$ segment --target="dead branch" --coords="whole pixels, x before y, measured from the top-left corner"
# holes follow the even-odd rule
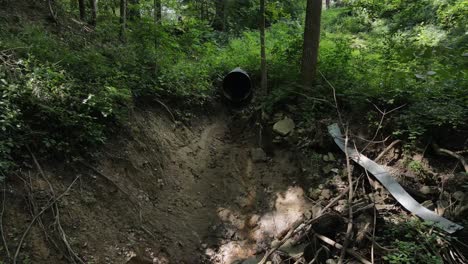
[[[346,160],[346,164],[348,180],[349,189],[348,198],[348,204],[349,216],[345,240],[340,256],[338,263],[340,264],[343,262],[346,251],[349,245],[350,237],[351,239],[351,234],[353,227],[353,210],[352,206],[353,198],[353,185],[349,154],[346,150],[345,152]],[[345,149],[347,149],[349,143],[348,128],[346,130],[345,145]]]
[[[329,81],[319,69],[318,71],[319,73],[322,77],[332,89],[334,101],[335,103],[335,107],[337,111],[337,113],[339,120],[340,123],[343,127],[343,121],[341,113],[339,110],[338,102],[337,100],[336,93],[336,89],[332,83],[330,82]]]
[[[373,104],[373,105],[378,111],[381,115],[381,119],[380,120],[377,128],[372,139],[369,142],[360,152],[363,153],[371,144],[371,142],[375,141],[382,127],[384,120],[387,115],[404,107],[406,104],[399,106],[388,111],[385,109],[382,111],[377,105]]]
[[[289,230],[280,242],[276,243],[274,246],[272,245],[270,250],[266,253],[262,259],[258,264],[265,264],[269,256],[273,253],[286,242],[289,238],[305,229],[309,226],[316,222],[319,219],[323,212],[324,212],[333,206],[349,191],[349,187],[348,187],[342,191],[338,196],[331,201],[318,213],[316,217],[310,219],[304,222],[300,221],[297,221]]]
[[[322,235],[316,233],[315,236],[327,244],[334,247],[338,249],[342,249],[344,248],[342,245],[331,239]],[[362,263],[367,264],[373,264],[355,251],[351,249],[346,249],[346,252],[354,257]]]
[[[21,249],[23,243],[30,230],[39,217],[66,195],[75,183],[80,177],[81,176],[77,176],[64,192],[50,202],[45,206],[43,208],[39,213],[35,215],[26,229],[23,233],[17,247],[13,260],[13,264],[17,264],[17,259]]]
[[[168,106],[160,100],[156,98],[152,99],[159,104],[167,111],[171,118],[174,123],[176,123],[176,121],[175,117]]]
[[[432,146],[435,151],[438,155],[447,155],[452,157],[458,159],[464,168],[465,172],[467,172],[468,174],[468,164],[464,158],[463,156],[452,151],[442,148],[439,147],[436,143],[432,143]]]
[[[50,15],[54,22],[54,23],[58,24],[57,16],[53,9],[52,4],[52,0],[48,0],[47,2]]]
[[[396,145],[402,142],[401,140],[396,140],[394,141],[388,146],[375,158],[375,162],[377,162],[382,158],[383,158],[385,154],[389,151]]]

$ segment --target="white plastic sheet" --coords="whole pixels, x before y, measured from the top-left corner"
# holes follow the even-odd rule
[[[328,126],[329,134],[333,137],[335,142],[343,152],[347,152],[349,157],[376,177],[379,182],[385,187],[400,204],[409,211],[426,221],[433,222],[435,225],[449,233],[453,233],[459,230],[463,229],[463,227],[440,216],[434,212],[424,207],[408,194],[398,182],[381,166],[355,150],[349,147],[345,149],[345,140],[337,123]]]

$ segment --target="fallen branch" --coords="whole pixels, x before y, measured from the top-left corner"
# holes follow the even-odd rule
[[[66,195],[75,183],[80,177],[81,176],[77,176],[74,180],[63,193],[54,199],[45,206],[43,208],[39,213],[35,215],[26,229],[23,233],[17,247],[13,260],[13,264],[17,264],[17,259],[21,249],[23,243],[30,230],[39,217]]]
[[[291,237],[304,229],[312,224],[320,218],[323,212],[327,210],[333,206],[349,191],[349,187],[348,187],[342,191],[341,194],[331,201],[318,213],[316,217],[310,219],[304,222],[301,221],[297,221],[290,229],[280,242],[277,243],[273,246],[271,248],[264,256],[260,262],[258,264],[265,264],[269,256],[277,250]]]
[[[352,206],[353,198],[353,185],[351,169],[350,162],[350,158],[347,150],[346,152],[345,150],[346,162],[347,173],[349,189],[348,200],[348,207],[349,215],[347,229],[345,237],[345,241],[343,245],[338,263],[340,264],[343,263],[344,258],[347,248],[348,248],[351,237],[351,233],[353,228],[353,210]],[[345,149],[348,149],[349,139],[348,132],[348,128],[346,129],[345,142]]]
[[[458,159],[464,168],[465,172],[467,172],[468,174],[468,164],[464,158],[463,156],[452,151],[442,148],[439,147],[436,143],[432,143],[432,146],[436,153],[440,155],[447,155],[455,158]]]
[[[322,235],[316,233],[315,236],[322,241],[329,245],[341,250],[341,249],[345,248],[342,245],[336,242],[329,238]],[[346,249],[346,252],[354,257],[362,263],[367,264],[373,264],[355,251],[351,249]]]
[[[374,161],[376,162],[383,158],[385,154],[393,148],[394,148],[394,146],[402,142],[401,140],[396,140],[394,141],[388,146],[376,157]]]

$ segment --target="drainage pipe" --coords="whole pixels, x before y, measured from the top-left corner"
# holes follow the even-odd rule
[[[252,94],[252,85],[251,80],[247,72],[240,68],[236,68],[233,70],[224,77],[222,86],[223,92],[224,97],[228,100],[234,103],[241,103],[247,101],[251,98]]]

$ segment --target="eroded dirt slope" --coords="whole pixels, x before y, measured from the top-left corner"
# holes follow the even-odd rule
[[[276,235],[284,230],[313,206],[304,198],[303,188],[294,185],[303,180],[295,152],[277,149],[274,156],[263,162],[253,161],[250,151],[257,147],[257,134],[254,127],[227,110],[219,108],[217,112],[193,121],[192,127],[177,125],[156,110],[140,110],[135,113],[129,125],[131,129],[130,137],[117,136],[115,140],[107,145],[93,164],[75,166],[74,171],[67,167],[54,165],[52,169],[46,169],[49,178],[57,190],[63,190],[78,175],[82,175],[79,182],[60,202],[62,222],[73,248],[88,263],[125,263],[134,256],[152,260],[156,263],[230,263],[251,256],[261,249]],[[36,263],[67,263],[66,259],[46,241],[44,236],[39,229],[31,231],[21,256],[30,258]],[[4,220],[22,219],[6,228],[12,239],[22,232],[29,217],[26,212],[8,211]],[[34,173],[30,173],[33,190],[45,191],[43,180]],[[15,208],[25,208],[25,204],[17,198]],[[54,221],[50,215],[48,221]]]

